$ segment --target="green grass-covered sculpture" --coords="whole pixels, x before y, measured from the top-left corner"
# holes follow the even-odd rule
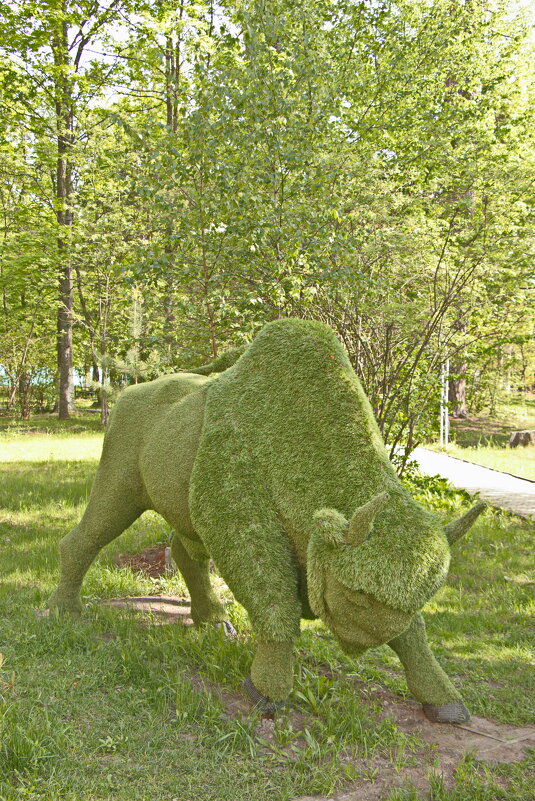
[[[450,559],[449,545],[468,529],[483,507],[482,503],[444,530],[433,515],[417,504],[400,482],[388,458],[370,406],[342,346],[329,328],[317,322],[288,319],[269,323],[233,365],[216,376],[179,374],[129,388],[122,394],[112,414],[89,503],[81,522],[61,542],[61,583],[49,602],[51,608],[77,613],[81,608],[79,593],[84,574],[101,548],[120,534],[146,509],[157,510],[175,529],[172,554],[189,588],[194,623],[225,621],[225,611],[209,584],[209,558],[213,559],[237,600],[247,609],[258,643],[246,687],[252,699],[269,711],[291,691],[293,650],[302,618],[321,617],[347,654],[355,655],[386,642],[396,651],[405,669],[409,687],[432,721],[460,722],[470,717],[460,696],[434,658],[428,646],[420,609],[445,581]]]

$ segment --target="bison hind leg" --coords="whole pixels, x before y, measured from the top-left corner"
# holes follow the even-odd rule
[[[85,515],[80,523],[61,540],[59,545],[61,568],[61,577],[58,587],[49,600],[48,605],[50,609],[73,614],[77,614],[81,611],[80,590],[84,576],[100,550],[107,544],[118,536],[136,520],[143,510],[136,510],[132,509],[128,515],[122,515],[119,520],[106,520],[96,527],[89,524]]]
[[[147,508],[140,479],[135,471],[117,471],[118,476],[103,468],[101,464],[98,468],[90,498],[84,514],[79,524],[66,535],[59,543],[61,575],[58,587],[49,600],[48,606],[52,610],[74,614],[79,613],[82,608],[79,595],[84,576],[100,550],[129,527]]]
[[[194,624],[198,626],[205,623],[224,624],[224,633],[231,633],[226,611],[223,605],[218,598],[212,586],[210,578],[210,563],[209,558],[202,547],[197,546],[196,559],[192,558],[185,547],[181,535],[177,532],[173,537],[171,545],[172,556],[187,585],[191,600],[191,614]],[[188,538],[184,538],[187,543],[191,542]]]

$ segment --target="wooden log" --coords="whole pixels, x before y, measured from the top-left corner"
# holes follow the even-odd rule
[[[535,430],[524,430],[522,431],[512,432],[510,436],[509,443],[510,448],[515,447],[520,445],[525,446],[532,444],[535,444]]]

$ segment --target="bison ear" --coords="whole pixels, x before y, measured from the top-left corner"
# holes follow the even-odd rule
[[[347,532],[349,524],[344,515],[332,508],[322,508],[314,513],[314,526],[309,541],[307,551],[307,580],[309,604],[315,614],[325,619],[326,613],[324,599],[327,568],[337,550],[345,545]]]
[[[341,513],[334,509],[330,508],[323,508],[314,513],[314,517],[316,532],[322,539],[331,545],[341,545],[345,543],[345,538],[349,523],[345,517]]]
[[[368,537],[375,517],[380,508],[388,498],[387,492],[381,492],[365,504],[357,508],[349,524],[346,539],[347,544],[356,546],[361,544]]]
[[[486,507],[486,503],[481,501],[480,501],[459,519],[448,524],[444,528],[446,536],[450,545],[453,545],[459,538],[465,534]]]

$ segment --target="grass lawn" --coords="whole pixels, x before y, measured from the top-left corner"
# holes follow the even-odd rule
[[[535,446],[520,447],[511,449],[507,446],[502,448],[496,447],[460,447],[455,443],[448,447],[446,452],[451,456],[491,468],[498,471],[509,473],[513,475],[535,481]],[[433,448],[434,451],[440,448]]]
[[[508,443],[511,432],[519,430],[535,429],[535,396],[509,399],[511,400],[499,406],[494,417],[472,416],[466,419],[450,419],[452,441],[447,450],[450,455],[518,476],[535,480],[535,446],[509,448]],[[434,450],[443,450],[436,444],[428,446]]]
[[[445,783],[441,777],[437,753],[415,735],[402,731],[380,706],[381,691],[406,696],[407,690],[397,659],[385,646],[355,661],[343,656],[322,624],[307,623],[299,642],[295,687],[289,708],[272,724],[247,713],[229,713],[228,698],[241,699],[241,682],[247,674],[253,646],[244,610],[228,598],[229,614],[240,634],[236,641],[225,640],[218,631],[186,629],[180,625],[161,626],[149,615],[143,620],[119,610],[99,606],[100,599],[130,594],[183,594],[185,589],[178,575],[153,580],[114,565],[114,554],[137,551],[170,538],[170,529],[155,513],[147,513],[103,552],[82,587],[87,610],[81,620],[39,618],[34,611],[43,608],[58,578],[57,541],[79,518],[88,497],[100,435],[94,420],[83,417],[66,428],[41,420],[26,426],[5,426],[0,435],[0,653],[0,800],[89,801],[112,799],[119,801],[288,801],[303,795],[331,794],[355,781],[376,788],[386,770],[403,781],[404,771],[419,771],[426,787],[408,782],[400,789],[384,788],[384,801],[431,798],[435,801],[531,801],[535,795],[533,751],[522,763],[490,765],[466,756]],[[533,604],[530,581],[530,525],[508,514],[488,511],[475,525],[466,541],[455,550],[449,582],[424,610],[435,654],[462,692],[472,713],[515,725],[533,723],[535,698],[529,625]],[[463,511],[461,495],[431,494],[420,486],[421,497],[449,519]],[[62,442],[68,457],[60,460]],[[14,459],[19,446],[24,458]]]

